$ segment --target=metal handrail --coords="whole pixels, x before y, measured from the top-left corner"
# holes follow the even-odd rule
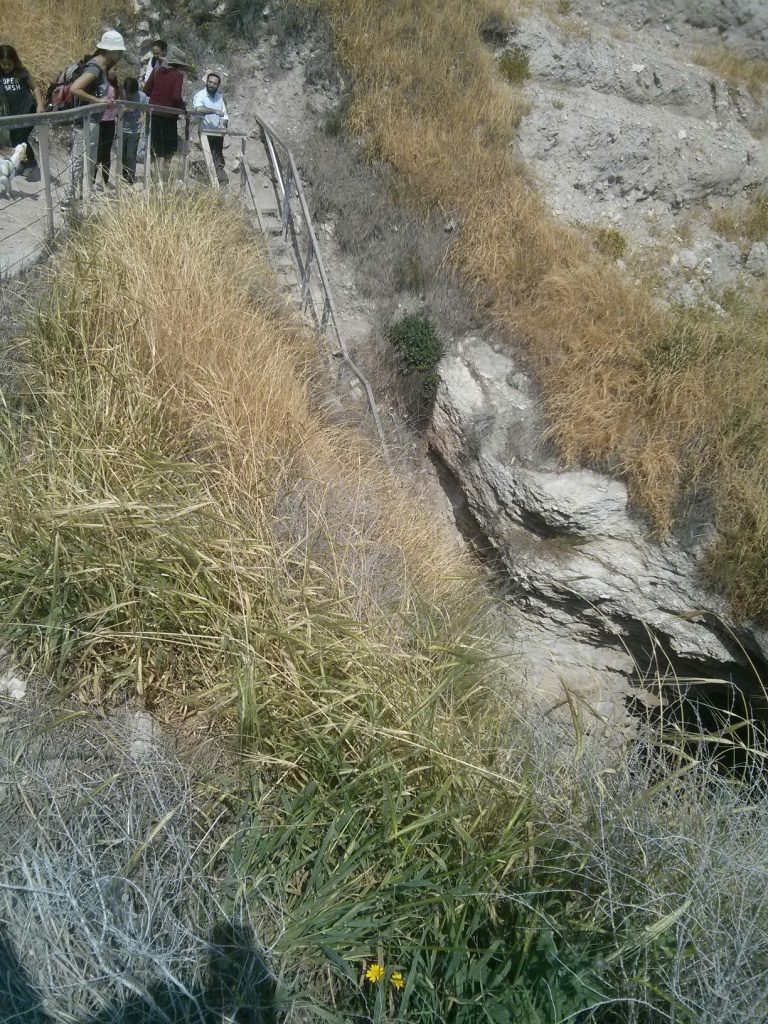
[[[254,114],[255,119],[260,126],[264,135],[266,147],[276,180],[284,237],[290,229],[302,279],[302,300],[307,301],[309,297],[310,279],[313,264],[317,265],[324,300],[322,316],[315,315],[321,329],[330,321],[340,354],[364,389],[386,462],[391,467],[391,460],[373,390],[368,379],[353,360],[339,328],[335,306],[323,260],[314,230],[308,205],[294,156],[286,140],[260,115]],[[305,259],[302,263],[298,236],[290,207],[292,186],[295,188],[309,237],[309,244]],[[283,178],[275,150],[275,143],[283,150],[288,164],[288,175]]]
[[[65,124],[81,120],[86,117],[90,117],[97,113],[103,113],[107,108],[107,104],[101,102],[84,105],[61,111],[48,111],[32,114],[4,116],[0,117],[0,129],[34,126],[42,124]],[[118,109],[138,109],[148,112],[202,119],[206,114],[179,108],[172,108],[160,105],[119,99],[114,101],[114,107]]]

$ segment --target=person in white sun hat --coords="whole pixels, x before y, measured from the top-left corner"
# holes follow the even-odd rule
[[[83,62],[78,76],[70,85],[70,93],[74,99],[76,107],[97,103],[103,105],[105,110],[115,102],[108,97],[109,87],[108,73],[119,61],[125,52],[126,47],[122,35],[115,30],[109,29],[102,34],[95,52]],[[83,182],[83,131],[81,122],[77,122],[74,129],[71,155],[72,161],[72,175],[69,201],[74,202],[81,193]],[[94,127],[90,133],[90,150],[87,156],[90,168],[93,166],[98,135],[98,129]],[[93,114],[92,121],[99,122],[100,114]],[[89,180],[91,173],[89,168]]]

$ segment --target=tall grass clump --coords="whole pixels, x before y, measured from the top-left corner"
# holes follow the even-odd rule
[[[174,680],[187,656],[178,650],[163,669],[138,654],[145,612],[150,606],[159,636],[180,622],[197,622],[203,648],[211,630],[239,635],[232,624],[245,610],[245,593],[269,593],[272,575],[261,563],[263,546],[286,547],[323,570],[316,593],[327,595],[330,609],[343,599],[362,624],[414,585],[427,601],[440,602],[472,590],[473,573],[404,485],[392,482],[373,451],[357,434],[327,425],[310,402],[318,373],[317,344],[268,291],[269,276],[263,254],[252,245],[238,212],[214,205],[205,197],[164,199],[111,206],[90,230],[116,250],[109,272],[92,279],[88,232],[74,240],[61,262],[50,304],[41,311],[25,349],[38,375],[20,422],[37,437],[36,460],[22,459],[16,418],[6,423],[5,469],[19,485],[5,506],[12,543],[41,556],[39,580],[18,579],[9,621],[45,621],[41,668],[61,674],[89,656],[102,638],[128,644],[141,668],[134,684],[147,693],[167,675]],[[226,548],[244,526],[232,509],[248,510],[247,535],[255,564]],[[99,575],[87,569],[94,537],[107,539],[110,557]],[[224,570],[233,561],[251,580],[239,598]],[[151,250],[144,261],[132,260],[130,238],[146,237]],[[34,533],[22,511],[33,490],[40,497]],[[71,610],[83,604],[92,608],[83,633],[72,625]],[[56,581],[65,564],[76,571],[64,588]],[[95,507],[83,497],[89,490],[102,495]],[[157,582],[144,591],[137,582],[150,577]],[[136,538],[143,572],[133,563]],[[141,310],[163,308],[163,315],[143,316]],[[400,627],[395,617],[386,632],[397,635]],[[103,533],[98,524],[104,514],[110,526]],[[194,597],[200,583],[209,599]],[[218,282],[215,290],[205,280],[209,274]],[[47,557],[58,567],[51,578]],[[55,623],[70,622],[63,634]]]
[[[530,77],[529,58],[526,52],[517,48],[512,48],[504,51],[499,58],[498,64],[500,72],[506,81],[513,85],[520,85]]]
[[[715,230],[730,240],[745,243],[765,240],[768,235],[768,194],[762,189],[750,194],[743,205],[734,209],[714,211],[711,221]]]
[[[551,818],[553,844],[539,850],[539,883],[562,884],[564,909],[576,894],[563,879],[591,898],[583,926],[614,935],[613,948],[603,950],[603,969],[612,979],[611,991],[593,1001],[593,1013],[577,1019],[622,1022],[690,1021],[699,1024],[739,1024],[747,1020],[764,1019],[768,1010],[768,901],[760,878],[766,869],[768,805],[764,773],[765,747],[756,746],[745,752],[749,769],[739,781],[730,778],[692,732],[693,745],[685,751],[672,731],[656,737],[661,746],[641,734],[618,763],[603,746],[588,742],[577,759],[561,761],[555,752],[556,733],[546,728],[537,733],[532,784],[542,804],[546,793],[566,799],[568,814]],[[727,746],[730,734],[727,724],[720,737]]]
[[[714,771],[703,771],[685,798],[691,825],[671,813],[686,763],[651,753],[627,775],[604,747],[576,749],[561,728],[526,722],[484,624],[479,579],[408,490],[389,475],[363,438],[327,424],[312,397],[322,388],[316,339],[281,305],[265,262],[237,212],[211,197],[170,192],[111,201],[62,248],[46,299],[20,339],[23,383],[0,417],[0,642],[19,662],[87,701],[110,703],[134,696],[169,719],[190,718],[236,736],[246,769],[237,822],[204,866],[220,878],[213,890],[226,912],[240,905],[286,1001],[288,1019],[489,1022],[592,1020],[702,1021],[695,985],[707,946],[702,911],[680,911],[692,884],[678,861],[644,854],[656,833],[671,847],[710,829],[710,859],[723,850],[734,813],[755,832],[754,857],[766,849],[760,789],[743,800],[728,784],[730,815],[700,823]],[[758,1008],[762,893],[742,871],[735,886],[720,888],[719,935],[741,914],[756,959],[721,951],[719,963]],[[54,902],[51,919],[73,949],[83,950],[75,923]],[[631,847],[634,820],[643,814],[654,832]],[[32,886],[41,909],[57,888]],[[599,838],[609,828],[622,839],[610,845]],[[93,865],[86,853],[78,862],[87,876]],[[690,949],[702,954],[686,974]]]
[[[283,48],[301,40],[312,30],[318,27],[318,2],[298,0],[273,0],[268,4],[262,0],[228,0],[222,13],[221,18],[225,28],[242,39],[254,43],[266,35],[276,36],[277,45]]]
[[[220,742],[202,741],[194,752],[176,753],[171,730],[152,729],[150,716],[122,709],[108,717],[94,710],[59,706],[58,695],[29,690],[23,702],[0,700],[4,721],[13,727],[0,733],[0,770],[3,780],[3,842],[0,851],[0,1018],[6,1024],[94,1024],[242,1020],[273,1023],[280,996],[253,931],[244,902],[227,901],[221,879],[227,861],[222,849],[231,827],[228,800],[222,798],[223,779],[232,782],[232,760],[216,750]]]
[[[595,249],[588,236],[556,221],[526,177],[509,144],[526,107],[521,91],[504,81],[482,36],[484,24],[508,18],[504,6],[489,0],[474,5],[466,0],[396,0],[385,8],[352,0],[326,0],[341,61],[353,72],[355,84],[346,120],[350,130],[366,138],[369,154],[394,166],[412,199],[424,208],[453,210],[461,228],[450,255],[463,283],[512,339],[526,338],[539,377],[552,434],[567,462],[587,461],[620,469],[628,480],[634,501],[647,512],[661,535],[675,527],[685,493],[708,493],[720,537],[709,562],[712,578],[723,585],[739,612],[760,617],[768,615],[768,593],[760,581],[768,555],[767,498],[763,481],[768,477],[768,328],[759,304],[743,303],[723,317],[663,309],[645,285],[635,283]],[[658,369],[657,353],[670,345],[684,344],[686,358]]]
[[[52,0],[4,0],[0,6],[0,39],[16,48],[24,64],[44,83],[54,80],[59,71],[93,50],[105,19],[124,14],[128,6],[125,0],[83,0],[77,3]]]
[[[703,47],[693,54],[694,62],[707,68],[734,87],[745,87],[757,102],[762,99],[768,82],[768,61],[752,57],[723,45]]]

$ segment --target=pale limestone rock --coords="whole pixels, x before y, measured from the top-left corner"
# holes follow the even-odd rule
[[[482,338],[472,336],[460,343],[456,352],[445,357],[430,430],[430,443],[457,478],[479,527],[496,548],[512,580],[518,604],[533,618],[521,641],[529,650],[529,661],[537,660],[559,665],[563,674],[590,672],[628,677],[657,667],[728,679],[746,671],[749,662],[739,643],[759,662],[768,654],[768,638],[754,626],[733,621],[722,598],[702,585],[696,554],[675,540],[656,543],[629,507],[625,483],[590,470],[563,471],[541,442],[542,426],[537,418],[535,397],[529,381],[510,355],[494,351]]]

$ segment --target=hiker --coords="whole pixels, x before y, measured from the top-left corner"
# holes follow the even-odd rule
[[[160,39],[155,39],[151,45],[151,49],[142,59],[142,64],[141,73],[139,79],[139,88],[143,91],[147,81],[154,70],[161,66],[167,54],[168,46],[164,40]]]
[[[221,77],[218,73],[209,71],[205,77],[205,88],[197,92],[193,99],[194,112],[206,114],[200,126],[200,135],[204,132],[207,136],[214,164],[219,180],[226,179],[223,151],[224,137],[220,134],[210,134],[227,128],[229,119],[223,97],[220,91]]]
[[[10,116],[45,112],[45,102],[40,88],[20,60],[17,52],[11,45],[0,45],[0,116]],[[34,151],[29,141],[33,126],[8,129],[10,144],[13,148],[22,143],[26,143],[26,164],[23,174],[26,180],[32,182],[40,181],[41,173]]]
[[[184,79],[184,72],[188,67],[185,54],[175,46],[171,46],[162,65],[154,69],[146,82],[144,90],[148,96],[152,105],[176,108],[186,112],[186,105],[182,97],[182,90]],[[150,118],[150,148],[152,156],[162,158],[167,170],[170,166],[171,160],[178,148],[177,116],[170,114],[163,114],[153,111]]]
[[[116,126],[116,109],[114,105],[115,100],[120,98],[120,90],[117,72],[114,66],[107,70],[108,87],[107,92],[108,105],[101,118],[98,128],[98,136],[95,161],[93,169],[93,180],[95,184],[98,180],[100,171],[102,172],[104,184],[108,186],[111,166],[111,154],[114,141]]]
[[[96,103],[103,105],[105,109],[114,105],[114,100],[108,97],[109,84],[108,73],[119,61],[125,52],[125,45],[122,35],[114,30],[107,30],[103,34],[93,55],[82,63],[80,74],[70,85],[69,90],[75,102],[75,107]],[[81,192],[83,182],[84,158],[92,166],[95,157],[99,130],[92,124],[90,135],[91,143],[89,153],[84,155],[83,131],[82,122],[76,122],[73,134],[73,141],[71,154],[72,166],[71,193],[65,204],[73,203]],[[91,121],[99,121],[101,114],[91,115]]]
[[[136,168],[138,148],[141,135],[141,125],[143,114],[140,109],[128,108],[123,111],[123,146],[122,150],[123,176],[127,183],[134,184],[136,179]],[[148,96],[140,90],[138,80],[134,78],[126,78],[123,83],[123,99],[132,102],[148,104]]]

